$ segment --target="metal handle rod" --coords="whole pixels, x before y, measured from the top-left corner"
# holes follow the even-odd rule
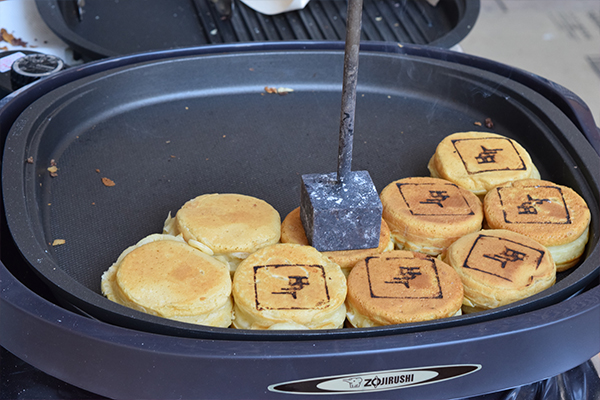
[[[354,126],[356,103],[356,91],[358,72],[358,66],[362,16],[363,0],[348,0],[347,13],[345,46],[344,65],[344,70],[339,138],[337,180],[339,184],[348,176],[351,170]]]

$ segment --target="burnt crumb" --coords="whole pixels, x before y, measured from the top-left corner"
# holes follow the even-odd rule
[[[53,166],[57,166],[57,164],[55,160],[53,159],[50,160],[50,165]]]
[[[490,129],[492,129],[494,126],[494,124],[491,118],[486,118],[485,121],[485,126]]]
[[[9,43],[14,46],[18,46],[27,47],[27,42],[24,41],[20,38],[15,37],[14,35],[9,33],[6,29],[2,28],[0,30],[0,41],[4,41]]]

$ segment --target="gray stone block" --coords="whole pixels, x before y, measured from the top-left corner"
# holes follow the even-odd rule
[[[378,247],[380,234],[382,213],[382,204],[368,171],[352,171],[338,184],[336,173],[303,175],[301,189],[301,218],[309,243],[319,251],[334,251],[371,248]]]

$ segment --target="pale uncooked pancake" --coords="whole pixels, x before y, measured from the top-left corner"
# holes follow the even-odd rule
[[[147,313],[175,320],[204,325],[227,327],[231,324],[232,315],[231,280],[227,265],[188,245],[183,239],[169,235],[154,234],[144,239],[124,251],[118,259],[102,276],[101,286],[103,294],[109,299],[125,306]]]
[[[228,263],[230,267],[230,272],[234,272],[239,262],[258,249],[279,242],[281,231],[281,220],[278,212],[266,202],[255,197],[238,194],[208,194],[199,196],[184,204],[173,219],[167,217],[163,232],[174,235],[181,235],[191,245]]]

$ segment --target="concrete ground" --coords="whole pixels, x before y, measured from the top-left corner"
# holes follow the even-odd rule
[[[536,74],[562,85],[583,99],[592,112],[596,125],[600,125],[600,2],[596,0],[481,0],[481,11],[473,29],[459,45],[464,52],[514,66]]]

